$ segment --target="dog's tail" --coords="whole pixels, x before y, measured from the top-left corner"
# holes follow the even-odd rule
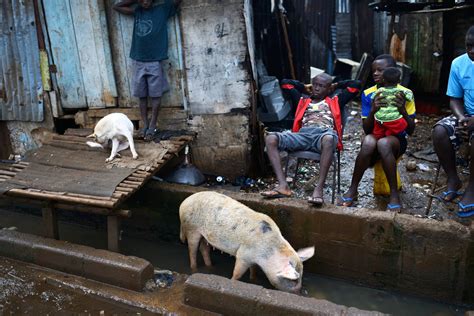
[[[101,149],[105,148],[100,144],[96,142],[88,141],[87,140],[86,144],[91,147],[96,148],[103,148]]]

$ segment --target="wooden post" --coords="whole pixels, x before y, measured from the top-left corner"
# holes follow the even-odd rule
[[[45,237],[56,239],[58,240],[59,238],[58,224],[57,215],[57,210],[51,205],[49,205],[42,208],[42,214],[43,222],[45,229]]]
[[[107,217],[107,226],[108,246],[108,250],[116,252],[119,252],[120,248],[119,248],[120,226],[120,220],[117,216],[111,215]]]

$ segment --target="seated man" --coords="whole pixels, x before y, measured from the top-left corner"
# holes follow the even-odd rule
[[[433,131],[433,139],[434,147],[440,162],[447,175],[447,189],[440,197],[441,200],[448,202],[453,200],[458,196],[462,194],[459,191],[462,185],[456,170],[455,161],[455,152],[463,141],[469,141],[470,145],[470,175],[468,185],[459,203],[459,210],[458,215],[462,217],[474,216],[474,142],[472,141],[474,128],[474,26],[471,26],[467,32],[465,40],[466,46],[466,53],[453,60],[450,72],[447,93],[450,98],[450,107],[453,113],[451,116],[444,118],[435,124]]]
[[[357,95],[360,88],[360,82],[351,80],[332,84],[332,77],[324,73],[312,79],[312,97],[301,98],[296,111],[292,132],[274,133],[266,137],[267,152],[279,184],[272,190],[260,193],[267,198],[288,197],[292,195],[282,169],[279,151],[315,151],[321,153],[320,168],[320,176],[311,198],[307,202],[319,206],[323,204],[323,187],[333,158],[333,154],[336,148],[342,149],[342,122],[341,111],[347,102]],[[335,88],[345,89],[338,96],[328,97]]]

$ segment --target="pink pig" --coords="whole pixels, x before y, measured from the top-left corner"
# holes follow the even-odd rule
[[[211,266],[210,251],[211,246],[236,257],[236,262],[234,267],[232,279],[240,279],[247,270],[251,267],[251,278],[255,278],[255,264],[262,269],[272,285],[276,288],[283,291],[298,293],[301,289],[303,270],[302,262],[314,256],[314,247],[302,248],[297,253],[283,237],[278,227],[270,217],[264,214],[256,212],[235,200],[217,192],[207,191],[193,194],[181,203],[179,213],[181,223],[180,238],[184,243],[187,239],[191,269],[195,272],[197,251],[199,247],[206,266]]]

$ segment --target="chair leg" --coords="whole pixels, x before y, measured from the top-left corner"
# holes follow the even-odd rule
[[[300,158],[297,158],[295,170],[295,175],[293,179],[292,187],[295,188],[296,186],[298,171],[299,166],[300,162]]]
[[[341,178],[340,174],[341,170],[341,166],[340,162],[341,160],[341,156],[340,151],[337,151],[337,184],[338,188],[337,190],[338,196],[341,192]]]
[[[336,164],[337,164],[335,159],[333,159],[333,171],[332,188],[332,204],[336,203],[335,202],[335,198],[336,192],[335,193],[336,187]]]
[[[428,200],[428,204],[426,210],[425,215],[428,216],[430,212],[432,204],[433,198],[437,184],[438,179],[439,177],[441,166],[441,164],[439,163],[437,168],[437,172],[436,173],[435,178],[432,184],[431,193]]]

